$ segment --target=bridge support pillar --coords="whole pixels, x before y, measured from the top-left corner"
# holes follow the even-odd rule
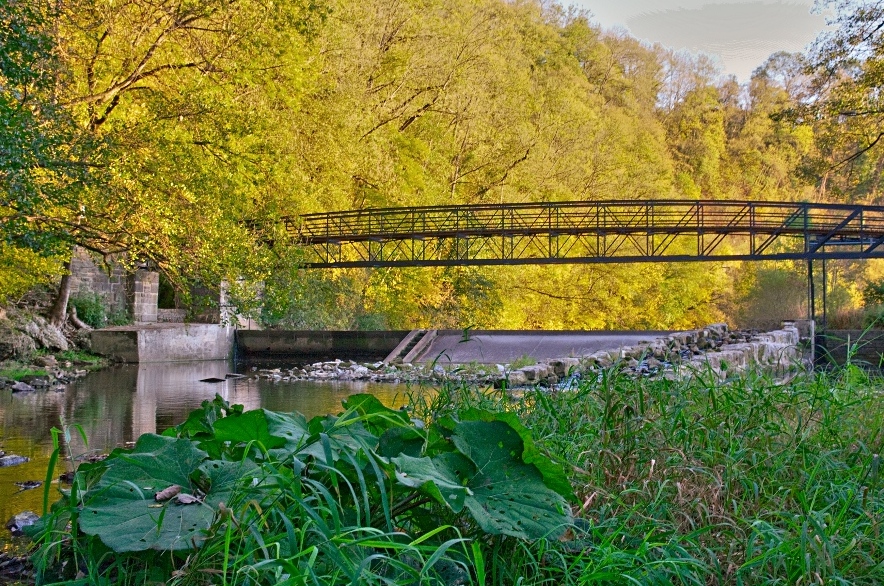
[[[808,312],[807,319],[811,321],[816,321],[815,293],[815,287],[813,271],[813,260],[808,258],[807,263],[808,294]]]

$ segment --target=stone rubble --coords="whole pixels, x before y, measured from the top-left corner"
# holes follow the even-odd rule
[[[676,333],[634,346],[625,346],[618,349],[596,352],[587,356],[558,358],[516,368],[509,364],[486,365],[452,365],[373,362],[362,364],[346,360],[320,362],[290,369],[264,369],[253,371],[252,376],[277,382],[314,381],[328,380],[397,383],[440,382],[446,380],[511,388],[529,386],[556,386],[578,377],[617,365],[637,376],[689,376],[697,371],[710,372],[721,378],[756,365],[777,371],[784,371],[799,364],[801,357],[798,329],[789,322],[780,330],[763,333],[752,331],[731,331],[724,323],[710,325],[702,329]]]
[[[19,536],[23,535],[23,528],[34,524],[39,520],[39,516],[35,513],[31,511],[25,511],[15,515],[5,524],[6,528],[10,531],[13,536]]]
[[[73,363],[68,362],[47,367],[48,373],[44,376],[27,376],[18,381],[0,376],[0,390],[9,389],[14,393],[33,392],[39,390],[50,390],[59,392],[64,390],[64,386],[87,374],[88,370],[74,367]],[[44,366],[35,360],[34,364]],[[50,356],[45,358],[54,358]]]

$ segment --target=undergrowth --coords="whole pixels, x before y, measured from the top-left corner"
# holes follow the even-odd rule
[[[19,381],[25,378],[32,377],[44,377],[48,375],[48,371],[43,368],[39,368],[12,362],[0,363],[0,378],[4,378]]]
[[[757,372],[720,381],[709,373],[682,380],[635,379],[612,370],[602,372],[597,379],[562,391],[533,390],[515,399],[500,391],[452,385],[431,399],[418,399],[416,407],[423,418],[436,418],[467,406],[514,412],[531,429],[538,446],[566,464],[580,504],[575,511],[575,541],[563,544],[561,584],[884,584],[884,538],[881,534],[884,497],[880,455],[884,438],[884,405],[881,400],[882,380],[850,365],[833,373],[800,375],[784,382]],[[526,566],[543,570],[547,584],[549,567],[517,549],[495,563],[521,576]],[[509,583],[504,573],[494,575],[495,583]]]
[[[884,539],[881,535],[884,495],[880,461],[884,408],[880,399],[881,380],[850,366],[834,372],[802,374],[783,381],[755,372],[721,381],[708,372],[681,380],[634,379],[611,368],[566,390],[530,390],[517,396],[500,390],[448,384],[434,393],[411,392],[408,423],[393,411],[353,407],[327,427],[314,427],[315,446],[289,460],[257,439],[224,446],[229,437],[212,430],[211,417],[230,417],[218,402],[176,429],[177,437],[203,438],[199,445],[245,480],[220,501],[202,492],[200,507],[209,507],[206,528],[189,547],[119,553],[119,544],[98,539],[77,515],[90,515],[89,497],[111,489],[99,479],[108,464],[82,467],[73,491],[43,521],[36,560],[41,578],[128,584],[477,584],[486,585],[693,584],[884,584]],[[446,502],[446,490],[457,487],[396,453],[421,446],[413,457],[433,455],[440,467],[451,458],[452,429],[478,412],[525,435],[522,461],[566,471],[574,496],[562,530],[524,534],[497,530],[480,519],[484,507],[454,510]],[[384,440],[376,445],[360,432],[361,443],[341,442],[338,460],[329,457],[335,435],[356,427]],[[494,446],[497,438],[483,432],[457,444],[460,455]],[[528,480],[492,490],[504,501]],[[494,476],[497,464],[488,459],[480,473]],[[472,475],[463,494],[481,489]],[[521,506],[506,510],[502,518],[516,519]],[[75,539],[66,538],[69,522]],[[558,481],[544,476],[547,487]],[[421,483],[432,475],[436,484]]]

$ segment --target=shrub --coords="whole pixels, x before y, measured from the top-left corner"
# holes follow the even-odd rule
[[[108,315],[105,298],[100,294],[92,292],[81,292],[71,296],[69,301],[69,305],[76,310],[77,317],[86,324],[94,328],[101,328],[107,326],[107,319]]]
[[[69,305],[76,310],[77,317],[86,324],[94,328],[100,328],[111,326],[125,325],[131,323],[131,318],[126,310],[121,308],[111,308],[105,297],[99,293],[89,292],[80,292],[70,297]]]
[[[571,521],[566,499],[572,495],[563,467],[538,452],[528,430],[509,414],[471,409],[429,425],[417,424],[405,412],[388,409],[370,395],[353,395],[346,401],[343,415],[312,418],[263,410],[245,412],[218,397],[190,415],[185,422],[161,435],[143,434],[131,450],[116,450],[104,461],[79,466],[70,492],[29,531],[42,547],[36,554],[37,582],[76,579],[78,573],[91,583],[208,583],[223,583],[260,584],[464,584],[471,580],[472,568],[481,566],[480,543],[554,539],[564,534]]]

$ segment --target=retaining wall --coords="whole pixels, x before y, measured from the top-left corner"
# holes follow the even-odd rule
[[[230,327],[212,324],[153,324],[109,328],[93,331],[91,335],[92,351],[117,361],[135,363],[213,360],[230,359],[233,353],[234,330]]]

